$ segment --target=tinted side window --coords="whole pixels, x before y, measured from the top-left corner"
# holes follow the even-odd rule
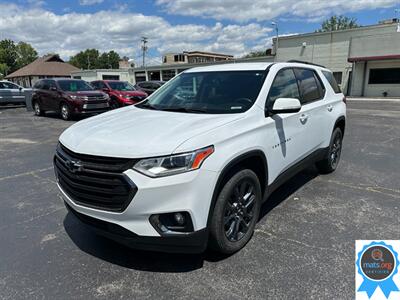
[[[49,88],[53,88],[57,89],[56,83],[52,80],[48,80],[48,82]]]
[[[50,86],[49,81],[47,80],[43,80],[42,82],[41,89],[45,90],[49,90]]]
[[[281,98],[293,98],[300,99],[300,95],[296,78],[292,69],[283,69],[278,72],[271,86],[268,96],[267,101],[267,106],[271,106],[276,99]]]
[[[336,81],[336,80],[331,72],[326,71],[322,71],[323,74],[330,84],[335,93],[341,93],[340,87],[338,85]]]
[[[299,83],[300,89],[302,96],[301,103],[304,104],[317,100],[321,99],[322,98],[321,89],[321,85],[318,83],[313,71],[308,69],[304,69],[296,68],[295,71],[296,76]]]

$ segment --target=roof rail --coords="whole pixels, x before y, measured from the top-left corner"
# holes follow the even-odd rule
[[[297,60],[289,60],[286,62],[293,63],[300,63],[304,64],[317,66],[319,67],[326,68],[325,66],[314,63],[309,62],[305,61]]]

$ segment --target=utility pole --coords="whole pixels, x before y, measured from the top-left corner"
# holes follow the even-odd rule
[[[142,45],[141,47],[142,51],[142,66],[145,67],[145,58],[146,52],[148,49],[147,45],[148,39],[148,38],[143,36],[141,39]]]
[[[276,35],[276,39],[275,52],[275,56],[277,55],[279,44],[279,37],[278,26],[277,22],[273,21],[272,23],[271,21],[271,25],[275,27]]]

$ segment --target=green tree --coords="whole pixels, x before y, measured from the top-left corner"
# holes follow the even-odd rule
[[[111,51],[102,53],[99,58],[99,64],[98,62],[99,68],[106,69],[117,69],[119,66],[120,57],[119,54],[112,50]]]
[[[16,63],[18,56],[17,51],[17,47],[13,41],[8,39],[6,39],[0,41],[0,64],[5,64],[8,68],[7,74],[14,71],[18,68]]]
[[[3,63],[0,63],[0,80],[4,78],[9,72],[9,66],[8,68],[7,64]]]
[[[95,49],[87,49],[85,50],[80,52],[74,56],[70,57],[69,63],[81,69],[95,69],[99,67],[99,51]]]
[[[258,57],[266,56],[266,51],[253,51],[249,53],[244,56],[243,57],[243,58],[247,58]]]
[[[351,18],[343,16],[333,16],[321,23],[321,28],[316,32],[328,32],[347,29],[360,27],[358,26],[356,18]]]
[[[17,45],[16,49],[17,53],[17,61],[16,59],[17,68],[20,68],[29,64],[38,58],[38,54],[36,50],[29,44],[24,42],[19,42]]]

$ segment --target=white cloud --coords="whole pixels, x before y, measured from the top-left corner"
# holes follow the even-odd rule
[[[99,4],[103,2],[105,0],[79,0],[80,5],[90,5]]]
[[[299,17],[303,17],[310,20],[319,20],[328,16],[334,13],[341,13],[352,12],[367,9],[384,8],[391,7],[398,4],[398,0],[322,0],[255,0],[249,1],[227,0],[157,0],[157,4],[164,8],[168,13],[180,15],[195,16],[220,20],[232,20],[242,22],[253,20],[261,21],[270,20],[285,14]]]
[[[24,8],[14,5],[0,4],[0,39],[9,38],[17,42],[22,41],[31,43],[41,55],[51,52],[59,53],[62,57],[67,59],[78,52],[87,48],[95,48],[101,51],[115,50],[121,55],[126,55],[138,61],[140,56],[140,40],[141,36],[149,37],[150,56],[158,57],[152,61],[160,60],[161,54],[167,52],[189,51],[193,50],[212,51],[240,56],[256,49],[265,49],[270,45],[271,29],[256,23],[252,23],[244,25],[224,25],[218,22],[213,25],[202,25],[194,24],[172,25],[160,16],[148,16],[137,13],[126,13],[119,11],[101,11],[94,13],[66,13],[59,15],[41,8]]]

